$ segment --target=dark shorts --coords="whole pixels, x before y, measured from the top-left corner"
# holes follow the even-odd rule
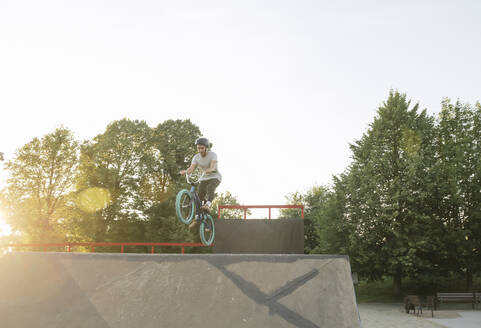
[[[200,182],[198,192],[200,200],[202,201],[204,200],[212,202],[215,196],[215,190],[221,182],[219,180],[214,178],[215,179],[204,180]]]

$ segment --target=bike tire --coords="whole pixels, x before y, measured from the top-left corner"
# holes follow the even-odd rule
[[[190,191],[183,189],[177,194],[176,199],[175,208],[176,206],[176,213],[178,218],[181,223],[187,224],[191,223],[194,216],[195,206]]]
[[[200,226],[200,238],[203,245],[207,246],[211,246],[214,240],[215,234],[215,228],[214,221],[211,215],[207,214],[205,214],[204,218],[201,223]]]

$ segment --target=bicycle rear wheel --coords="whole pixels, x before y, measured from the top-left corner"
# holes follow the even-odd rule
[[[208,214],[204,214],[204,218],[201,223],[200,226],[200,238],[203,245],[208,246],[212,245],[213,241],[214,241],[215,231],[215,227],[213,218]]]
[[[178,218],[182,223],[187,224],[191,223],[194,216],[194,203],[191,194],[188,190],[184,189],[177,194],[176,201],[176,213]]]

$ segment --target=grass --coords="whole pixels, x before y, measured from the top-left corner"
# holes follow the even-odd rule
[[[386,278],[385,280],[370,282],[364,280],[360,280],[358,284],[355,285],[355,290],[358,303],[363,303],[374,302],[385,303],[400,302],[400,297],[393,295],[393,288],[392,279]]]

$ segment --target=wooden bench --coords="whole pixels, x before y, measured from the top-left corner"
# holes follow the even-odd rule
[[[477,303],[480,301],[481,297],[481,293],[471,292],[467,293],[436,293],[436,305],[440,305],[444,302],[471,302],[472,306],[473,309],[477,308]]]

